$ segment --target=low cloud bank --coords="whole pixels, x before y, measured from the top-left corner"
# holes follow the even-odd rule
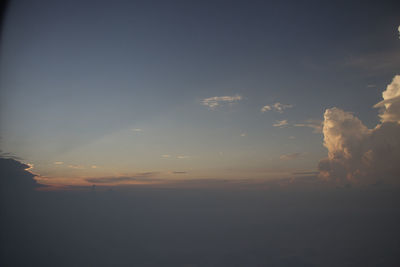
[[[384,100],[373,106],[381,108],[380,114],[381,122],[374,129],[369,129],[356,117],[352,113],[346,112],[337,108],[333,108],[325,110],[323,131],[324,137],[324,145],[328,150],[328,158],[324,159],[319,162],[319,177],[326,180],[333,181],[344,184],[350,183],[363,184],[373,184],[383,182],[398,183],[400,176],[400,75],[396,75],[386,89],[382,94]]]

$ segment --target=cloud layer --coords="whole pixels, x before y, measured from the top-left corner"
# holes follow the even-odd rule
[[[382,108],[380,113],[381,121],[374,129],[369,129],[356,117],[352,114],[337,108],[333,108],[325,110],[323,131],[324,137],[324,145],[328,150],[328,158],[321,160],[319,164],[320,177],[327,180],[331,180],[341,183],[346,183],[371,184],[379,182],[398,182],[400,175],[400,165],[398,164],[400,156],[400,77],[398,74],[383,92],[383,100],[374,106]]]

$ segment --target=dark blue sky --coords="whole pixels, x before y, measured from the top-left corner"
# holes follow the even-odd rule
[[[279,177],[298,170],[315,170],[318,160],[326,154],[320,133],[313,133],[313,128],[298,125],[318,126],[326,108],[337,107],[353,112],[370,128],[378,122],[377,110],[370,107],[381,100],[381,93],[400,68],[400,42],[397,28],[400,23],[400,5],[394,1],[269,1],[140,1],[13,1],[9,6],[2,36],[0,71],[1,101],[1,148],[34,164],[36,171],[44,175],[73,177],[119,175],[151,171],[168,178],[175,171],[185,171],[189,177]],[[239,100],[217,98],[217,107],[208,107],[204,99],[223,96],[230,97],[240,96]],[[287,105],[284,109],[261,112],[262,106]]]

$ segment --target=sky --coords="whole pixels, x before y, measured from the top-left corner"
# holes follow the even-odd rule
[[[398,102],[400,73],[399,4],[394,1],[337,1],[333,2],[313,1],[197,1],[21,1],[10,1],[3,24],[0,51],[0,146],[3,155],[11,155],[29,164],[41,183],[72,184],[145,183],[185,179],[269,179],[293,177],[306,173],[319,173],[320,178],[338,181],[376,181],[377,176],[393,177],[400,173],[393,165],[399,157]],[[385,152],[382,147],[394,148]]]

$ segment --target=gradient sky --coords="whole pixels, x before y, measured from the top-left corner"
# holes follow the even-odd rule
[[[287,177],[294,172],[315,171],[319,160],[327,155],[318,127],[322,121],[325,109],[335,107],[352,112],[370,128],[379,122],[377,110],[370,108],[381,100],[381,93],[400,69],[399,5],[392,1],[328,2],[316,1],[200,1],[67,1],[12,1],[6,14],[1,43],[0,78],[1,98],[1,150],[33,164],[35,173],[51,178],[111,177],[126,176],[169,178],[272,178]]]

